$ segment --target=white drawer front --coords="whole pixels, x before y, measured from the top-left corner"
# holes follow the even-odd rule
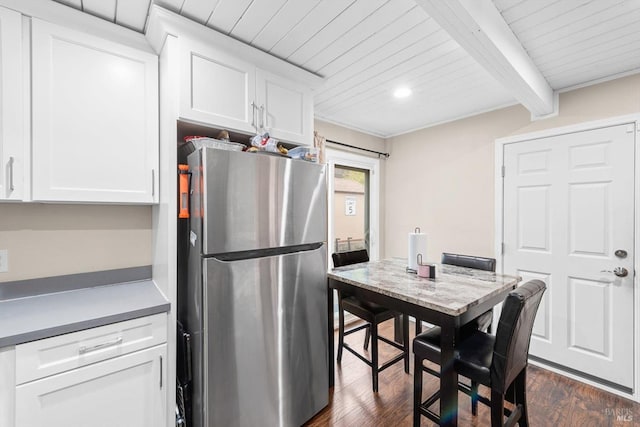
[[[20,384],[132,352],[167,342],[166,341],[166,313],[139,318],[35,341],[16,346],[16,384]]]
[[[156,427],[166,425],[166,373],[166,345],[161,345],[24,384],[16,387],[15,427],[51,427],[66,426],[89,427],[113,427],[117,426]]]

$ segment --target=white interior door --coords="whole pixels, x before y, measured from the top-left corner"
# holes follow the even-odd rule
[[[606,383],[629,389],[633,387],[634,234],[634,124],[626,124],[504,145],[504,272],[521,274],[524,281],[534,278],[545,280],[548,288],[538,312],[529,354],[600,379]],[[626,269],[627,275],[613,273],[617,269]]]

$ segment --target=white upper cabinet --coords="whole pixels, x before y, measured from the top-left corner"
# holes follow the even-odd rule
[[[25,162],[23,136],[23,120],[22,85],[21,24],[21,14],[4,8],[0,8],[0,200],[22,200],[24,187],[23,172]]]
[[[307,87],[263,70],[258,69],[256,75],[256,94],[259,111],[259,124],[261,128],[265,129],[275,138],[283,140],[305,144],[310,144],[312,140],[313,126],[313,103],[311,92]]]
[[[181,113],[181,117],[189,120],[252,133],[256,120],[255,101],[255,68],[252,64],[198,42],[191,42],[182,50],[181,63],[183,70],[181,74]]]
[[[157,203],[158,161],[158,64],[156,55],[78,31],[33,18],[32,23],[32,199],[38,201],[109,203]]]
[[[182,51],[181,63],[184,68],[181,74],[181,118],[205,124],[251,133],[267,131],[275,138],[294,143],[310,144],[312,139],[313,103],[310,90],[303,85],[256,67],[251,63],[228,54],[221,50],[192,41]]]
[[[176,37],[179,41],[179,77],[178,87],[179,107],[178,119],[217,128],[223,128],[248,134],[268,132],[274,138],[294,144],[311,145],[313,141],[313,106],[312,89],[321,85],[321,78],[282,60],[209,28],[201,25],[154,5],[150,10],[149,25],[146,36],[157,52],[161,51],[168,34]]]

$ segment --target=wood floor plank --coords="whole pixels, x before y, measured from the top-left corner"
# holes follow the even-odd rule
[[[373,393],[370,368],[349,352],[343,351],[342,364],[336,364],[335,386],[330,392],[329,405],[304,425],[311,427],[331,426],[340,427],[362,426],[380,427],[411,426],[413,421],[413,357],[410,364],[411,373],[406,375],[402,362],[396,363],[379,374],[379,393]],[[532,427],[640,427],[640,404],[535,366],[529,365],[527,375],[527,399],[529,407],[529,422]],[[481,404],[478,408],[478,416],[472,417],[470,409],[470,400],[467,395],[459,393],[459,425],[478,427],[490,425],[490,409]],[[346,341],[368,358],[370,353],[363,349],[364,331],[347,336]],[[438,389],[439,383],[437,378],[424,374],[423,397],[429,395]],[[396,349],[381,342],[379,352],[380,361],[385,361],[397,354]],[[387,337],[393,337],[393,320],[380,324],[379,333]],[[480,393],[486,396],[490,394],[487,388],[481,386]],[[423,417],[421,426],[435,425]],[[437,402],[432,409],[438,411]],[[337,333],[335,337],[337,346]]]

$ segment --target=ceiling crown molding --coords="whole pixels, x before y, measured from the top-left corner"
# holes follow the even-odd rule
[[[522,104],[529,110],[534,118],[557,115],[557,104],[554,100],[554,91],[540,72],[491,0],[415,0],[419,5],[470,55],[499,82]]]

